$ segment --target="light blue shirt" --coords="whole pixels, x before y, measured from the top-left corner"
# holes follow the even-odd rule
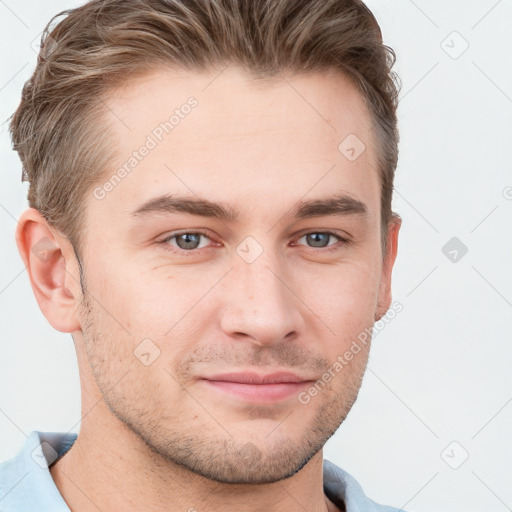
[[[0,464],[0,512],[71,512],[55,484],[48,468],[58,458],[62,456],[70,449],[77,437],[77,433],[59,433],[32,431],[23,447],[17,456]],[[355,479],[346,472],[329,461],[324,459],[323,463],[324,477],[324,491],[328,498],[342,510],[344,502],[347,512],[402,512],[395,508],[380,505],[369,499]]]

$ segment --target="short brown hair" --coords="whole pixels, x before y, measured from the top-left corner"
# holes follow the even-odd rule
[[[84,226],[84,197],[104,174],[113,155],[109,152],[107,127],[99,121],[106,108],[102,99],[110,89],[162,65],[191,71],[212,70],[214,66],[232,63],[240,65],[254,78],[272,77],[283,71],[298,73],[337,69],[349,77],[362,93],[374,123],[381,192],[382,247],[386,249],[387,225],[393,214],[391,204],[399,141],[396,113],[400,80],[391,69],[395,62],[395,52],[383,43],[379,25],[370,10],[360,0],[93,0],[78,8],[63,11],[50,19],[41,38],[41,49],[35,71],[23,87],[21,103],[11,118],[10,129],[14,148],[19,154],[23,167],[22,181],[29,180],[28,203],[41,213],[46,220],[68,238],[79,256]],[[53,22],[61,15],[67,16],[52,29]]]

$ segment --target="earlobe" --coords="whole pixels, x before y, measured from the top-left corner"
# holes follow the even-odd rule
[[[62,332],[73,332],[80,329],[80,325],[78,321],[77,309],[81,296],[81,290],[78,272],[78,263],[69,241],[56,230],[52,228],[37,210],[33,208],[29,208],[20,215],[16,232],[16,243],[28,273],[34,294],[41,310],[51,325],[56,329]]]
[[[379,292],[378,303],[374,318],[376,322],[381,319],[386,313],[391,305],[392,297],[392,291],[391,282],[392,270],[396,259],[398,246],[398,234],[401,226],[402,220],[398,215],[394,214],[388,225],[387,240],[387,249],[383,259],[380,285]]]

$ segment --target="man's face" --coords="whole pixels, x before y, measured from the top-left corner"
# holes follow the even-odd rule
[[[159,454],[203,476],[223,482],[264,483],[288,477],[304,466],[341,424],[356,399],[370,348],[366,344],[341,371],[332,368],[361,332],[373,325],[382,297],[383,264],[380,243],[380,189],[369,115],[357,91],[346,78],[315,74],[256,84],[232,66],[220,74],[178,73],[166,69],[117,90],[105,101],[116,153],[114,166],[87,198],[87,223],[83,257],[86,291],[78,345],[84,347],[98,387],[111,411]],[[163,195],[219,203],[238,216],[234,219],[173,210],[160,201],[135,213],[145,204]],[[297,203],[331,199],[345,195],[344,210],[296,217]],[[241,383],[249,374],[270,378],[270,384]],[[161,128],[177,108],[172,128]],[[351,133],[367,146],[364,151],[353,135],[339,147]],[[282,372],[295,374],[294,384]]]

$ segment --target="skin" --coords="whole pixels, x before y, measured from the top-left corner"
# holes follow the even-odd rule
[[[388,252],[382,255],[380,240],[380,192],[369,113],[355,87],[345,77],[329,73],[280,77],[258,84],[232,65],[222,72],[182,72],[160,69],[110,92],[105,117],[119,166],[171,112],[193,95],[199,103],[103,200],[86,194],[82,293],[78,263],[69,241],[34,209],[24,211],[15,237],[41,310],[54,328],[73,335],[79,367],[82,393],[82,420],[78,439],[68,453],[51,466],[52,477],[71,510],[92,511],[144,510],[161,511],[334,511],[344,508],[329,501],[323,490],[322,447],[346,417],[357,396],[368,359],[369,343],[306,405],[294,395],[276,402],[252,403],[212,387],[200,377],[235,371],[290,371],[317,382],[358,335],[384,315],[391,303],[391,274],[396,255],[400,219],[395,217],[388,227]],[[129,212],[161,193],[182,194],[228,203],[241,212],[236,223],[179,212],[136,218]],[[342,192],[366,204],[367,214],[296,219],[290,214],[297,201],[331,196]],[[349,161],[337,147],[351,132],[366,144],[366,150],[354,161]],[[149,339],[160,355],[147,367],[133,354],[143,339]],[[236,252],[246,237],[253,237],[263,252],[250,264]],[[193,249],[167,237],[182,231],[204,230]],[[321,245],[305,235],[329,230],[351,240],[346,245],[334,237],[320,236]],[[34,248],[43,238],[52,242],[45,258],[37,258]]]

